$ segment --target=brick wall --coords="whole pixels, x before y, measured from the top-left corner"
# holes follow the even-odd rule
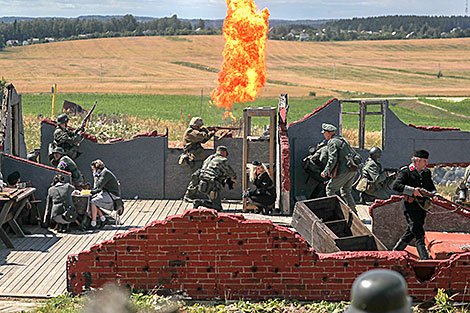
[[[344,252],[328,254],[318,254],[308,247],[304,239],[286,228],[274,225],[268,221],[245,220],[241,215],[218,213],[212,210],[187,210],[181,215],[169,217],[164,221],[155,221],[145,227],[114,236],[113,240],[94,245],[90,249],[68,257],[67,266],[67,290],[76,294],[88,289],[100,287],[107,282],[115,282],[141,289],[152,289],[159,286],[161,293],[183,291],[194,299],[209,299],[218,298],[243,299],[290,298],[304,300],[349,300],[351,286],[355,278],[363,272],[375,268],[387,268],[400,272],[407,280],[412,298],[420,301],[432,298],[439,287],[463,294],[467,287],[466,279],[470,274],[470,252],[442,261],[419,261],[409,258],[405,252]]]

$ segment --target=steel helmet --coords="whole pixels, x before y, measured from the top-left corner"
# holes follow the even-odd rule
[[[57,122],[59,125],[67,123],[70,119],[67,114],[62,114],[58,116],[57,121]]]
[[[406,282],[400,274],[391,270],[381,269],[377,269],[363,273],[357,278],[353,284],[351,294],[351,304],[345,313],[411,313],[411,299],[408,295]]]
[[[373,146],[369,152],[370,157],[375,158],[380,158],[382,151],[379,147],[375,146],[374,147]]]
[[[201,117],[193,117],[190,122],[189,126],[203,127],[202,126],[204,125],[203,121]]]

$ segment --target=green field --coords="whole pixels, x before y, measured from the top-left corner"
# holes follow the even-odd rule
[[[99,101],[95,112],[108,115],[116,114],[141,118],[149,118],[167,121],[178,122],[182,116],[184,121],[188,121],[188,116],[192,117],[202,115],[206,125],[221,125],[230,124],[231,121],[222,119],[224,110],[209,104],[210,100],[209,96],[204,97],[201,104],[201,98],[196,96],[111,94],[57,94],[55,116],[61,113],[63,100],[68,100],[76,103],[88,110],[95,101]],[[470,119],[460,117],[429,107],[422,105],[415,101],[391,101],[390,109],[406,124],[441,126],[446,127],[458,127],[464,130],[470,130]],[[288,118],[289,122],[298,120],[330,99],[323,97],[306,97],[298,98],[290,97],[289,102],[289,113]],[[23,114],[49,116],[51,115],[51,102],[52,96],[48,94],[22,94]],[[450,111],[470,116],[470,100],[454,103],[443,100],[421,100],[446,109]],[[236,104],[233,109],[233,115],[238,119],[242,117],[243,108],[251,106],[260,107],[277,106],[278,98],[258,98],[254,103]],[[367,116],[366,123],[368,131],[378,131],[382,128],[380,116]],[[348,115],[344,117],[344,129],[357,129],[357,117]],[[261,118],[253,119],[253,123],[260,126],[266,124],[268,120]],[[346,111],[358,111],[351,103],[344,106]]]

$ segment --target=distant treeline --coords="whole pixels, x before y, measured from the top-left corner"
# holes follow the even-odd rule
[[[320,41],[370,40],[401,39],[444,38],[470,37],[470,16],[400,16],[389,16],[346,19],[327,22],[318,27],[314,27],[305,25],[283,25],[272,28],[269,34],[269,39],[286,40]]]
[[[156,35],[180,35],[203,34],[215,34],[222,31],[208,27],[206,28],[203,19],[199,20],[194,26],[188,21],[183,21],[175,16],[156,19],[145,22],[139,22],[133,15],[126,15],[120,18],[113,18],[104,20],[92,19],[67,19],[63,18],[57,19],[36,19],[17,21],[10,23],[0,23],[0,45],[4,44],[8,41],[17,41],[20,46],[25,40],[30,43],[57,40],[69,40],[87,38]]]
[[[141,17],[137,18],[131,15],[127,15],[120,17],[92,16],[71,19],[65,18],[53,18],[23,19],[0,23],[0,48],[6,44],[17,45],[62,40],[69,40],[91,38],[131,36],[176,35],[211,34],[221,34],[223,20],[186,20],[180,19],[175,15],[168,17],[154,19]],[[271,28],[268,34],[269,39],[282,40],[327,41],[398,39],[425,38],[445,38],[470,37],[470,17],[464,16],[398,16],[389,16],[335,20],[309,20],[297,21],[275,20],[270,21]]]

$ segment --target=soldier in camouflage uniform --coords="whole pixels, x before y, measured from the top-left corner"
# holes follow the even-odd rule
[[[191,169],[195,170],[201,167],[202,163],[206,157],[206,154],[202,144],[205,143],[213,137],[215,132],[210,132],[204,126],[202,118],[198,117],[194,117],[191,121],[188,128],[185,132],[183,138],[184,150],[184,154],[180,158],[180,164],[187,163],[191,168]]]
[[[78,168],[76,164],[69,156],[65,155],[64,149],[60,147],[57,147],[52,151],[53,155],[53,159],[52,164],[58,169],[66,171],[71,173],[72,179],[72,184],[77,187],[81,187],[84,183],[84,179],[82,174]]]
[[[322,126],[322,132],[325,138],[328,142],[327,146],[328,152],[328,160],[324,170],[321,174],[322,178],[331,177],[326,187],[326,196],[334,196],[339,189],[341,196],[352,210],[357,213],[355,202],[351,193],[351,189],[354,182],[354,178],[357,172],[350,170],[347,165],[346,156],[354,151],[347,140],[342,137],[335,134],[337,129],[334,125],[323,123]]]
[[[236,174],[232,168],[228,163],[227,157],[228,153],[226,146],[219,146],[216,151],[216,153],[208,157],[204,162],[199,175],[198,191],[202,193],[203,197],[199,197],[193,201],[195,209],[200,205],[205,206],[221,211],[222,208],[220,196],[220,192],[226,183],[230,186],[231,183],[235,182],[236,178]]]
[[[51,148],[59,147],[63,148],[67,156],[75,160],[80,154],[78,147],[82,139],[81,135],[67,128],[67,124],[70,119],[66,114],[63,114],[58,116],[57,122],[57,126],[54,132],[53,137],[53,147]]]

